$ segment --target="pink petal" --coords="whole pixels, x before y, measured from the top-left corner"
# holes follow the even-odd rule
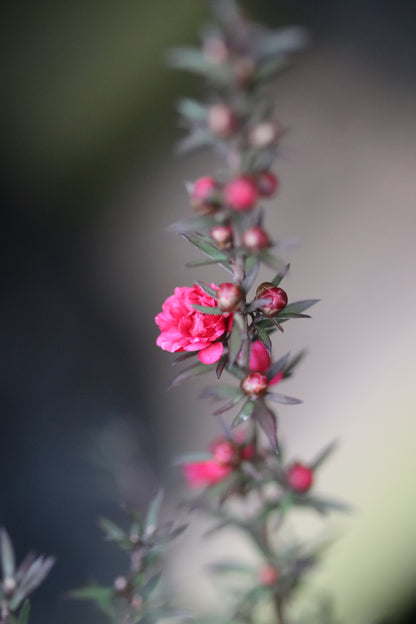
[[[253,371],[265,372],[269,368],[271,361],[270,356],[264,344],[260,341],[256,341],[251,345],[250,358],[250,370]]]
[[[215,342],[198,352],[198,359],[203,363],[208,365],[217,362],[221,358],[224,348],[223,344],[220,342]]]

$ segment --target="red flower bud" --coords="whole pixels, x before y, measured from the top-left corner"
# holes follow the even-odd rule
[[[263,171],[258,175],[256,179],[257,187],[259,194],[263,197],[270,197],[274,195],[278,188],[279,184],[278,178],[273,174],[269,171]]]
[[[191,192],[191,203],[194,208],[195,209],[203,214],[210,214],[214,212],[218,209],[218,200],[216,196],[219,189],[218,185],[215,179],[209,176],[200,178],[194,182]]]
[[[280,132],[279,126],[275,122],[269,121],[264,121],[253,128],[250,133],[250,141],[253,147],[261,149],[268,147],[274,144],[277,140],[279,136]]]
[[[283,289],[276,287],[270,282],[264,282],[256,289],[256,299],[269,299],[268,303],[259,308],[259,311],[264,315],[268,317],[272,317],[285,308],[288,302],[288,298],[286,293]]]
[[[208,126],[213,133],[223,138],[229,137],[235,131],[237,124],[236,116],[233,110],[225,104],[220,103],[209,107],[207,119]]]
[[[210,232],[210,236],[221,249],[231,249],[233,246],[233,230],[230,226],[224,225],[219,225],[213,227]]]
[[[257,201],[258,195],[258,190],[254,180],[247,176],[242,176],[231,181],[226,185],[224,193],[226,201],[232,209],[239,211],[243,211],[251,209]]]
[[[237,464],[240,460],[240,456],[235,444],[230,441],[226,440],[221,440],[214,445],[213,450],[213,456],[215,460],[218,464],[225,465],[233,465]]]
[[[280,576],[279,571],[277,568],[271,565],[266,565],[260,569],[258,576],[261,583],[266,586],[270,587],[275,585]]]
[[[240,386],[243,391],[248,395],[252,397],[258,397],[263,396],[266,394],[268,387],[268,381],[266,376],[259,372],[252,372],[244,378],[241,382]]]
[[[304,465],[298,462],[296,462],[288,469],[287,474],[287,481],[290,487],[295,491],[299,493],[303,493],[308,491],[311,487],[313,482],[313,470],[307,466]]]
[[[243,289],[237,285],[232,283],[223,283],[218,286],[217,295],[217,299],[219,308],[224,312],[233,312],[237,310],[245,299],[245,293]]]
[[[267,234],[260,226],[254,226],[249,228],[243,232],[242,239],[243,245],[250,250],[255,251],[259,251],[268,248],[270,245],[270,241]]]

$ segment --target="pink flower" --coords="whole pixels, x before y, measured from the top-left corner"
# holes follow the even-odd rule
[[[218,438],[213,443],[211,448],[212,452],[212,458],[206,460],[184,464],[182,469],[189,488],[209,487],[221,482],[231,473],[236,470],[243,460],[249,461],[254,457],[255,451],[255,446],[251,443],[247,444],[243,442],[240,443],[236,440],[230,440],[226,438]]]
[[[156,316],[155,321],[161,331],[155,343],[164,350],[171,352],[199,351],[198,357],[204,364],[211,364],[219,360],[223,352],[224,347],[222,343],[218,341],[228,329],[229,314],[214,315],[201,313],[194,308],[193,304],[209,307],[217,307],[217,301],[212,297],[206,294],[200,286],[196,285],[192,287],[179,287],[175,288],[174,294],[166,299],[162,306],[162,312]],[[211,283],[211,287],[217,289],[215,285]]]
[[[269,354],[264,344],[260,341],[256,341],[251,344],[250,361],[250,371],[257,371],[262,373],[266,372],[271,364],[271,359]],[[280,382],[283,378],[283,372],[282,370],[268,382],[268,385],[275,385]]]

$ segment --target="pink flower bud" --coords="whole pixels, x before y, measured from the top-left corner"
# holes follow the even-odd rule
[[[268,317],[272,317],[285,308],[288,302],[288,298],[286,292],[282,289],[273,285],[272,283],[264,282],[256,289],[256,299],[269,299],[268,303],[259,308],[259,311],[264,315]]]
[[[216,443],[213,449],[213,456],[216,461],[220,464],[225,465],[233,465],[238,463],[240,458],[238,451],[235,444],[228,440],[221,440]]]
[[[279,126],[275,122],[271,121],[264,121],[253,128],[250,133],[250,142],[253,147],[261,149],[268,147],[272,145],[276,142],[278,138],[280,133]]]
[[[279,571],[277,568],[271,565],[266,565],[260,569],[259,574],[259,579],[262,584],[269,587],[275,585],[280,576]]]
[[[251,347],[249,365],[250,367],[250,371],[266,372],[271,364],[271,358],[264,344],[260,341],[256,341],[252,343]],[[269,382],[268,385],[270,386],[275,385],[280,382],[283,378],[283,371],[279,371]]]
[[[251,209],[258,199],[258,189],[253,179],[247,176],[242,176],[231,181],[226,185],[224,193],[227,204],[234,210],[239,211],[243,211]]]
[[[231,249],[233,246],[233,230],[230,226],[224,225],[219,225],[213,227],[210,232],[210,236],[221,249]]]
[[[279,184],[278,178],[273,174],[269,171],[264,171],[257,175],[256,179],[257,187],[259,194],[263,197],[269,197],[273,196],[276,192],[278,188]]]
[[[287,474],[287,482],[291,488],[295,491],[299,493],[303,493],[308,491],[311,487],[313,482],[313,470],[307,466],[298,462],[296,462],[288,469]]]
[[[237,125],[237,121],[235,113],[230,107],[225,104],[220,103],[214,105],[209,108],[207,120],[208,126],[213,133],[221,137],[226,138],[233,134]]]
[[[210,214],[218,210],[218,203],[217,194],[219,190],[218,184],[214,178],[208,176],[200,178],[194,182],[191,192],[191,203],[195,210],[204,214]]]
[[[249,228],[243,232],[242,239],[243,245],[247,248],[252,251],[259,251],[268,248],[270,245],[270,241],[267,234],[260,226],[254,226]]]
[[[266,376],[259,372],[253,372],[248,375],[242,380],[240,385],[242,390],[248,395],[252,397],[258,397],[263,396],[267,393],[268,385],[268,381]]]
[[[245,299],[245,293],[243,289],[237,285],[232,283],[223,283],[219,285],[217,292],[218,304],[220,309],[224,312],[234,312],[240,308],[242,303]]]

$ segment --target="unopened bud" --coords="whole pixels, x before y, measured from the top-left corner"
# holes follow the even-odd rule
[[[259,308],[258,309],[265,317],[272,317],[285,308],[288,302],[288,298],[286,292],[282,289],[273,285],[271,282],[264,282],[256,289],[256,299],[266,299],[269,301]]]
[[[12,577],[5,577],[3,581],[3,590],[5,595],[9,595],[13,593],[15,590],[17,586],[17,584],[14,578]]]
[[[120,593],[124,592],[127,588],[128,584],[126,577],[122,576],[118,576],[114,581],[114,587],[116,591]]]
[[[235,62],[234,67],[235,74],[237,82],[240,86],[248,86],[252,81],[254,77],[255,73],[255,63],[251,57],[241,57]]]
[[[259,579],[262,584],[269,587],[275,585],[279,577],[279,570],[275,567],[271,565],[267,565],[260,569],[259,574]]]
[[[240,387],[245,393],[253,398],[263,396],[267,393],[268,385],[268,380],[266,376],[259,372],[252,372],[244,378],[241,382]]]
[[[279,126],[275,122],[269,121],[264,121],[253,128],[250,133],[250,142],[253,147],[261,149],[268,147],[274,144],[277,140],[279,136],[280,132]]]
[[[233,134],[236,128],[236,116],[233,110],[225,104],[220,103],[212,106],[208,109],[208,113],[207,122],[210,129],[215,135],[226,138]]]
[[[218,184],[214,178],[208,176],[197,179],[191,187],[190,195],[191,199],[191,203],[195,210],[196,210],[202,214],[211,214],[217,211],[219,206],[218,203],[218,199],[217,195],[219,190]]]
[[[234,312],[240,308],[242,303],[245,299],[245,293],[243,289],[237,285],[232,283],[223,283],[219,285],[217,292],[218,305],[220,309],[224,312]]]
[[[277,192],[279,184],[278,178],[274,174],[269,171],[264,171],[259,173],[256,179],[256,183],[259,194],[263,197],[271,197]]]
[[[243,232],[242,239],[243,245],[248,249],[253,251],[257,251],[268,248],[270,245],[270,241],[267,234],[260,226],[254,226],[249,228]]]
[[[143,604],[143,599],[139,596],[134,596],[131,600],[130,604],[134,609],[139,610],[142,608]]]
[[[216,444],[213,450],[213,456],[216,461],[220,464],[227,465],[231,465],[236,464],[239,460],[239,455],[235,445],[231,442],[227,440],[223,440]]]
[[[232,180],[226,185],[224,193],[226,201],[232,209],[239,212],[252,209],[258,197],[258,190],[256,184],[253,179],[248,176],[242,176]]]
[[[287,471],[287,481],[290,487],[295,491],[299,493],[303,493],[307,491],[311,488],[313,481],[313,470],[307,466],[299,462],[295,462]]]
[[[210,232],[210,236],[221,249],[231,249],[233,246],[233,230],[230,226],[224,225],[219,225],[213,227]]]

